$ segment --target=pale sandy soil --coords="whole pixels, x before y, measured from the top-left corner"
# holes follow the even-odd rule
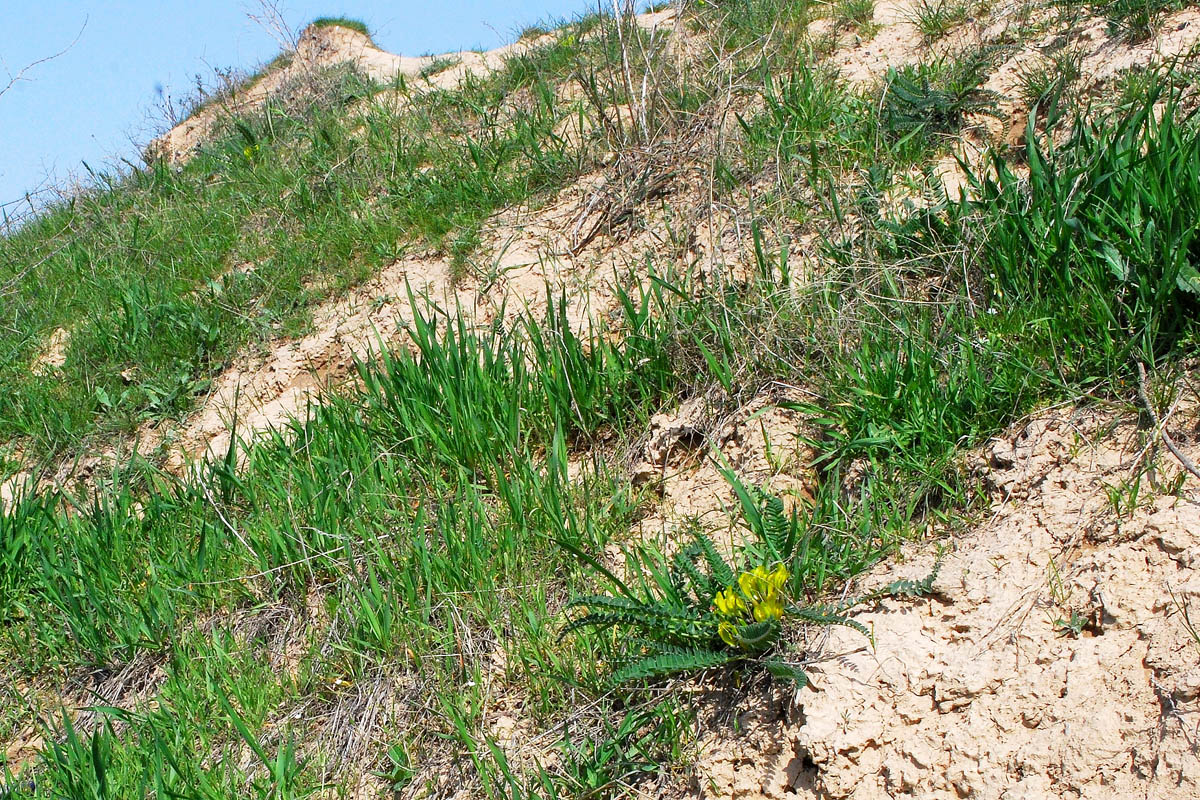
[[[740,724],[713,726],[703,737],[697,787],[701,796],[731,798],[1043,798],[1192,798],[1200,795],[1200,644],[1188,630],[1183,609],[1200,623],[1200,483],[1189,477],[1178,497],[1155,491],[1145,477],[1135,509],[1115,511],[1109,489],[1126,485],[1142,471],[1143,442],[1130,417],[1092,411],[1059,411],[1014,428],[985,448],[974,465],[994,499],[987,520],[962,536],[940,543],[949,549],[930,600],[883,602],[855,618],[874,632],[874,646],[852,630],[831,630],[810,670],[814,686],[795,693],[767,690],[753,695],[732,713]],[[864,587],[927,574],[935,558],[933,545],[913,545],[899,563],[882,563],[861,581]],[[1200,431],[1193,416],[1170,427],[1192,458],[1200,457]],[[1157,479],[1169,484],[1179,466],[1165,455]],[[1078,638],[1063,628],[1073,611],[1085,622]]]

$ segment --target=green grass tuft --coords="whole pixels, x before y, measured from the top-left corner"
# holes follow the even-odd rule
[[[839,27],[856,27],[866,36],[870,36],[874,22],[875,0],[839,0],[833,9],[835,25]]]
[[[367,25],[360,20],[341,16],[335,17],[320,17],[312,21],[311,26],[316,28],[331,27],[340,27],[355,31],[370,38],[371,34]]]
[[[1107,0],[1103,2],[1094,2],[1090,4],[1092,11],[1108,20],[1110,29],[1131,43],[1141,43],[1151,38],[1158,29],[1167,13],[1183,8],[1184,4],[1176,0]]]
[[[979,214],[990,296],[1053,312],[1044,317],[1045,334],[1063,348],[1056,359],[1060,368],[1082,377],[1128,375],[1131,359],[1153,365],[1190,340],[1200,285],[1200,244],[1194,223],[1200,205],[1200,138],[1195,112],[1181,110],[1178,92],[1156,79],[1138,105],[1098,121],[1079,120],[1069,141],[1058,147],[1035,141],[1029,146],[1029,178],[1022,181],[1004,164],[994,159],[991,172],[976,179],[979,200],[958,207],[965,220]]]
[[[971,6],[969,0],[917,0],[910,13],[910,19],[921,34],[925,44],[929,45],[945,37],[951,30],[969,19],[971,15]]]

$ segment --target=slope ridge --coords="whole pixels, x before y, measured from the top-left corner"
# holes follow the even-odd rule
[[[425,83],[428,88],[452,89],[468,76],[484,74],[499,68],[507,58],[536,49],[553,37],[545,35],[515,42],[485,51],[453,51],[441,54],[414,57],[390,53],[377,47],[367,34],[335,24],[313,25],[305,28],[298,37],[296,49],[283,55],[283,65],[271,66],[243,86],[234,88],[229,96],[203,106],[146,146],[149,158],[163,158],[176,165],[186,163],[202,145],[212,140],[223,122],[235,117],[255,114],[274,96],[288,91],[307,80],[315,71],[346,64],[371,80],[383,84],[405,79],[412,81],[431,68],[439,68]],[[673,11],[668,10],[637,15],[637,24],[650,29],[665,25],[674,19]]]

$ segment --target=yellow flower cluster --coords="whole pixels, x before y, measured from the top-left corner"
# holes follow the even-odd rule
[[[769,572],[766,567],[760,566],[751,571],[742,573],[738,578],[737,587],[729,586],[714,598],[717,613],[726,618],[719,623],[718,632],[722,640],[730,646],[735,646],[735,636],[739,617],[743,619],[750,615],[757,623],[772,619],[781,619],[783,615],[783,588],[789,576],[787,568],[782,563]]]

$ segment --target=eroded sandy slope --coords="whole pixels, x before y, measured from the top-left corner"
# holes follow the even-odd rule
[[[743,231],[720,218],[719,209],[704,206],[702,187],[689,187],[666,199],[675,211],[647,221],[640,234],[615,243],[604,236],[584,249],[577,246],[605,192],[605,174],[588,175],[533,212],[515,209],[494,219],[472,270],[453,281],[447,261],[438,254],[416,255],[386,267],[376,278],[315,310],[313,333],[298,340],[278,340],[259,353],[246,354],[214,381],[214,390],[183,426],[144,427],[136,447],[145,454],[166,445],[169,465],[177,470],[187,459],[227,447],[234,419],[239,437],[276,426],[299,414],[321,388],[345,379],[354,358],[364,356],[373,345],[395,342],[403,323],[412,319],[407,293],[412,288],[423,306],[427,299],[446,309],[460,309],[487,324],[502,307],[510,317],[528,304],[541,305],[547,288],[566,292],[577,328],[604,317],[613,307],[613,275],[625,275],[649,253],[663,253],[683,218],[690,214],[695,252],[690,264],[708,272],[723,267],[729,255],[745,248]],[[172,159],[186,159],[215,129],[223,115],[248,112],[316,66],[351,62],[376,79],[417,75],[435,61],[453,64],[430,78],[430,86],[453,87],[468,74],[498,68],[506,57],[539,44],[540,40],[522,41],[489,52],[406,58],[380,51],[367,37],[342,27],[308,28],[289,66],[270,72],[229,104],[206,109],[166,134],[155,144]],[[878,80],[888,68],[935,55],[935,51],[998,40],[1016,20],[1016,7],[999,6],[985,27],[968,22],[935,48],[923,45],[913,23],[913,0],[901,0],[876,6],[877,31],[871,39],[846,38],[830,58],[852,82]],[[1100,20],[1084,20],[1071,46],[1082,50],[1089,86],[1119,67],[1143,65],[1193,51],[1200,33],[1196,10],[1189,9],[1168,17],[1159,35],[1132,48],[1106,33]],[[1001,119],[983,118],[980,131],[968,130],[959,152],[945,157],[937,168],[953,194],[964,180],[956,157],[978,162],[987,147],[1022,135],[1027,112],[1018,99],[1020,71],[1039,59],[1045,42],[1031,44],[1002,63],[984,85],[1001,96]],[[672,10],[638,16],[642,26],[680,33]],[[90,465],[72,463],[59,470],[58,481],[86,479]],[[0,494],[9,495],[28,477],[23,472],[0,487]],[[86,456],[85,462],[112,460],[112,453]]]
[[[273,97],[294,89],[304,90],[304,82],[318,70],[340,64],[350,64],[363,75],[385,85],[399,78],[417,79],[431,70],[437,70],[415,87],[449,89],[458,86],[467,76],[484,74],[500,68],[506,59],[545,44],[553,38],[549,35],[516,42],[486,51],[461,51],[416,57],[398,55],[379,49],[368,36],[338,25],[314,26],[304,29],[284,66],[268,70],[246,86],[234,90],[230,96],[203,107],[150,143],[147,154],[179,164],[191,158],[204,143],[210,141],[223,122],[235,116],[252,114]],[[674,25],[675,12],[668,10],[638,15],[637,24],[649,29]]]
[[[856,618],[875,633],[875,647],[851,630],[833,630],[811,670],[814,686],[793,696],[771,689],[750,698],[735,730],[729,723],[715,727],[705,736],[696,787],[702,796],[733,798],[1041,798],[1193,798],[1200,795],[1200,645],[1183,614],[1200,623],[1200,484],[1189,477],[1177,497],[1153,490],[1144,476],[1135,501],[1131,487],[1144,466],[1142,440],[1130,419],[1091,411],[1057,413],[1020,426],[990,444],[976,466],[995,500],[988,520],[951,542],[932,598],[921,602],[886,601]],[[935,558],[931,547],[913,548],[901,564],[882,564],[866,578],[865,586],[927,574]],[[1175,422],[1171,431],[1194,457],[1200,453],[1195,423]],[[1178,466],[1167,455],[1157,479],[1171,483]],[[1078,636],[1065,624],[1074,614]]]

